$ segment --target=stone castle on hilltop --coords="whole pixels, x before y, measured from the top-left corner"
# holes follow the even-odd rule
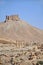
[[[6,18],[5,22],[9,20],[17,21],[21,20],[20,19],[18,15],[12,15],[10,16],[6,16]]]

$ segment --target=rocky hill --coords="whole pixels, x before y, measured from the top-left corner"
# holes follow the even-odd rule
[[[39,41],[43,42],[43,31],[32,26],[28,24],[24,21],[20,19],[18,15],[14,15],[10,16],[6,16],[6,21],[5,19],[4,23],[0,23],[0,38],[8,39],[9,41],[9,39],[14,40],[18,40],[19,42],[19,40],[28,42],[31,41],[38,41],[39,43]]]
[[[42,64],[43,65],[43,30],[37,29],[39,28],[34,27],[29,24],[28,24],[24,21],[20,19],[18,15],[14,15],[10,16],[6,16],[6,17],[5,21],[0,23],[0,65],[40,65],[41,62]]]

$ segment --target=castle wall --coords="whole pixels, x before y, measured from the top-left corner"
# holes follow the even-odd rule
[[[17,21],[19,20],[19,16],[17,15],[14,15],[10,16],[6,16],[6,20],[10,20]]]

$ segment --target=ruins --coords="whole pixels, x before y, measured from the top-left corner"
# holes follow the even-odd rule
[[[19,21],[20,20],[19,15],[9,15],[11,16],[6,16],[6,18],[5,22],[8,22],[8,20],[17,21]]]

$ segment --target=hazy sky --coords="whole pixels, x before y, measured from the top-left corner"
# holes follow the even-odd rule
[[[0,21],[1,21],[5,20],[5,16],[8,15],[20,14],[19,15],[19,17],[24,20],[28,22],[30,24],[41,29],[43,29],[43,0],[0,0]]]

